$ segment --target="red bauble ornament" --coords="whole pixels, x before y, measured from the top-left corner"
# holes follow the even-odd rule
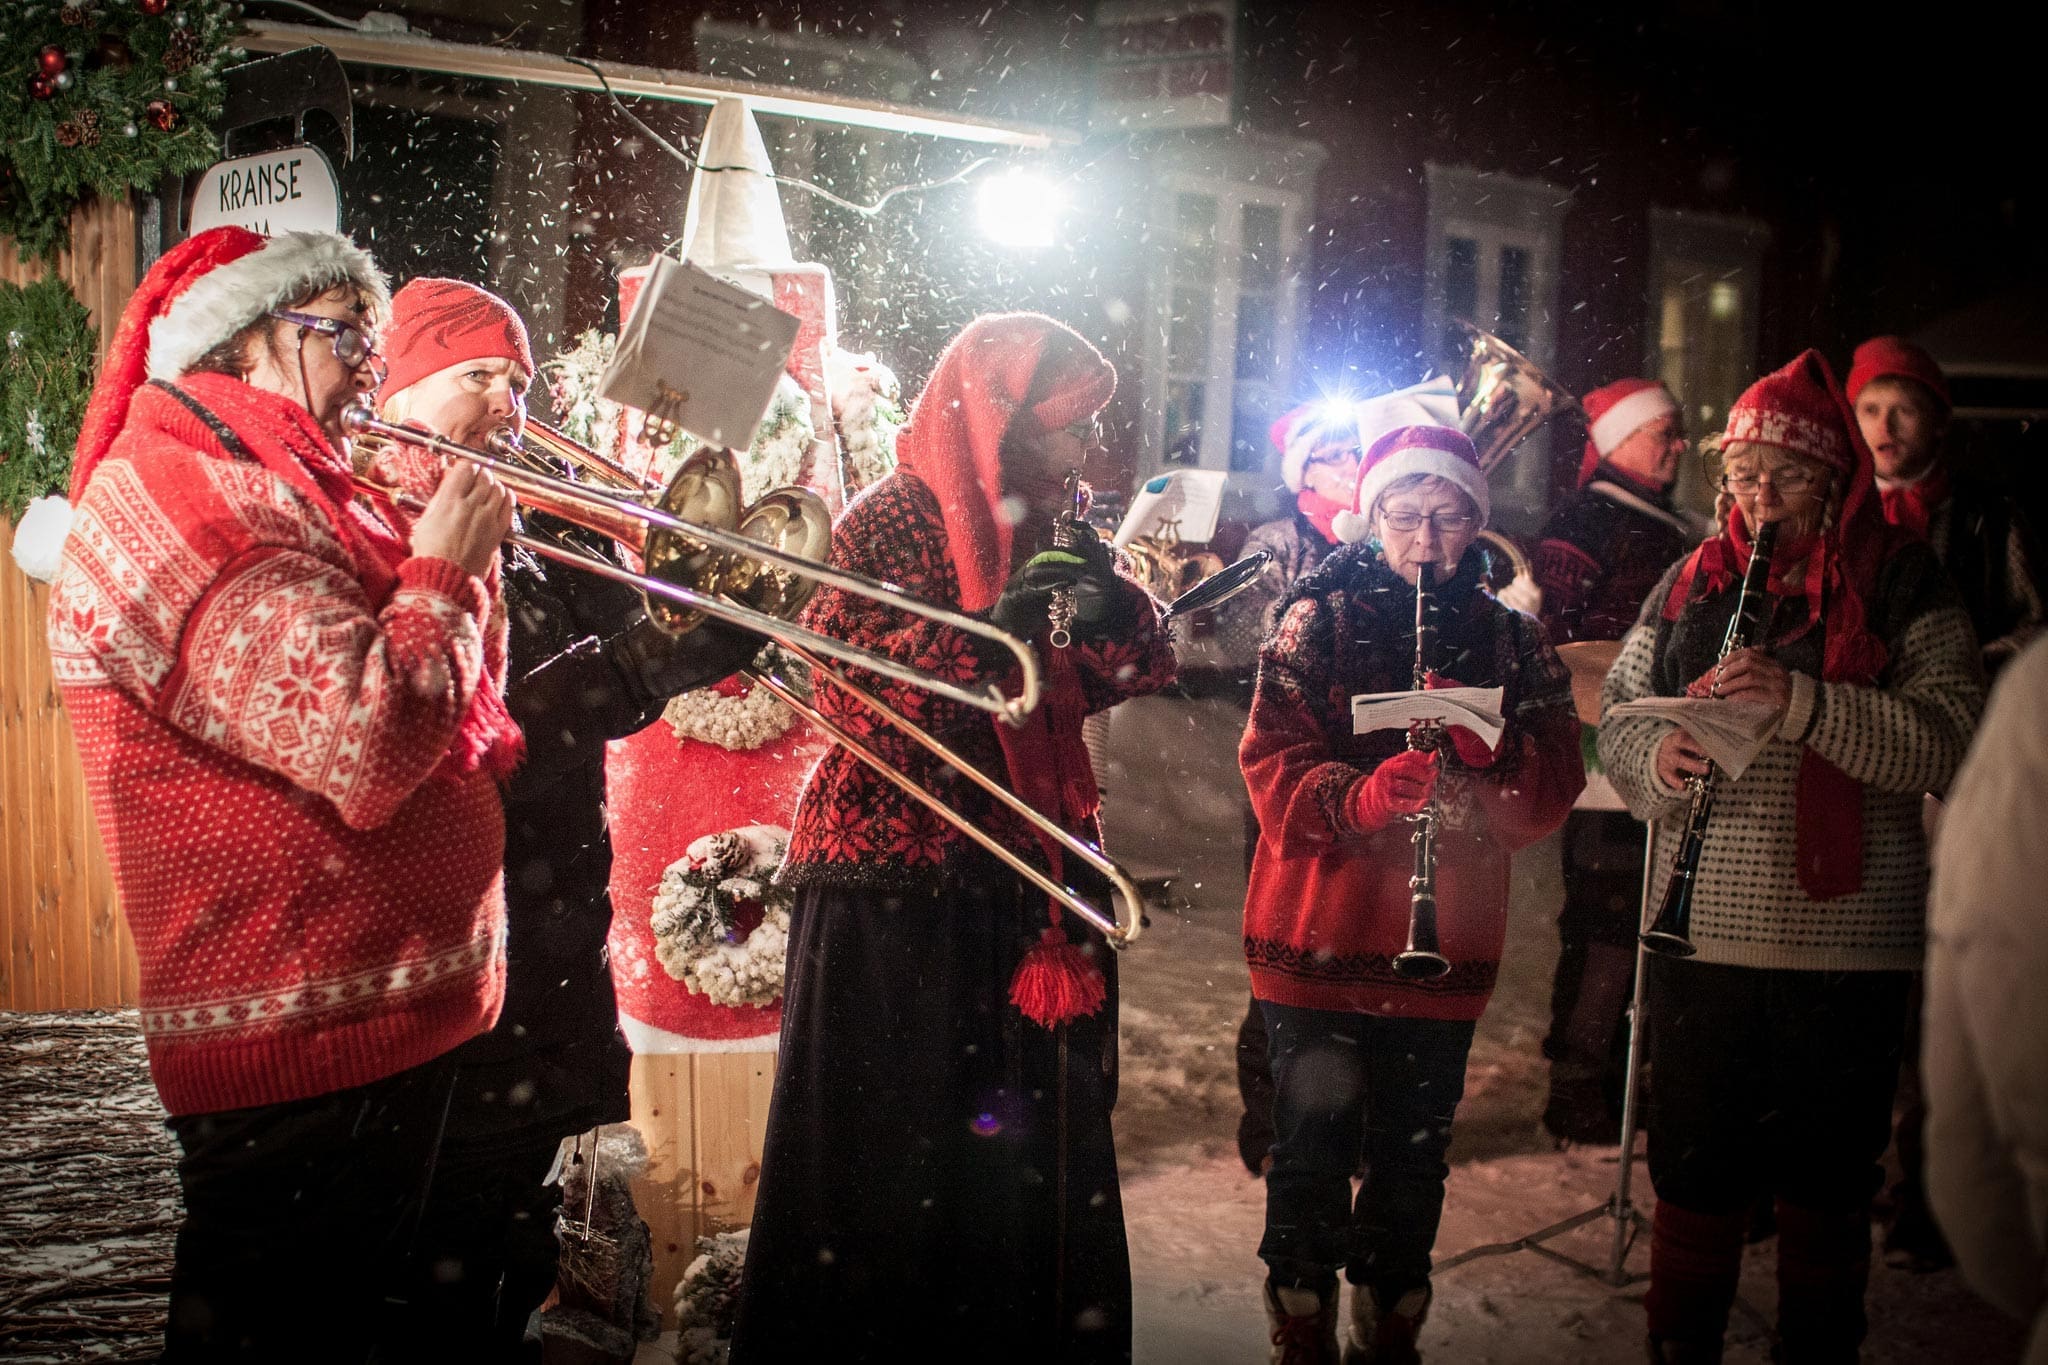
[[[30,94],[37,100],[47,100],[53,96],[57,88],[54,79],[39,72],[30,78],[28,85]]]
[[[139,6],[144,13],[151,16],[159,16],[166,12],[169,7],[169,0],[140,0]]]
[[[159,99],[148,102],[145,108],[145,113],[152,125],[160,131],[169,132],[175,125],[179,117],[169,101]]]
[[[44,75],[52,78],[67,69],[68,61],[65,52],[58,46],[53,44],[42,47],[38,55],[38,64],[40,72]]]

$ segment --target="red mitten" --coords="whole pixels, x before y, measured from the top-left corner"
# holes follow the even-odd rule
[[[1498,758],[1498,749],[1487,745],[1477,734],[1465,727],[1455,725],[1448,727],[1449,736],[1461,762],[1467,769],[1481,769],[1489,766]],[[1441,690],[1463,687],[1467,685],[1431,670],[1425,674],[1425,690]]]
[[[1387,759],[1370,773],[1356,781],[1347,793],[1345,816],[1356,831],[1367,833],[1385,828],[1399,816],[1420,812],[1434,791],[1438,774],[1438,760],[1435,751],[1405,750]]]

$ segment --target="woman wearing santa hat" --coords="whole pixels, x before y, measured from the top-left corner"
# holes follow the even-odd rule
[[[1412,1362],[1431,1296],[1430,1253],[1441,1213],[1446,1152],[1473,1030],[1495,984],[1504,935],[1510,853],[1558,826],[1584,782],[1568,675],[1533,618],[1500,605],[1483,586],[1484,552],[1473,543],[1488,517],[1488,490],[1471,440],[1450,427],[1414,426],[1388,432],[1367,451],[1350,509],[1332,519],[1344,547],[1296,584],[1264,649],[1252,714],[1239,754],[1261,830],[1245,907],[1244,940],[1254,990],[1266,1019],[1276,1088],[1274,1161],[1267,1175],[1266,1302],[1278,1362],[1336,1361],[1339,1273],[1353,1283],[1347,1358]],[[1502,687],[1506,729],[1492,747],[1473,731],[1452,726],[1445,750],[1412,749],[1399,729],[1352,734],[1350,697],[1409,689],[1416,660],[1417,580],[1432,565],[1438,632],[1428,665],[1433,686]],[[1427,982],[1397,975],[1392,962],[1408,943],[1413,862],[1408,821],[1433,798],[1440,809],[1437,870],[1441,945],[1450,972]],[[1355,1201],[1350,1183],[1362,1149],[1367,1173]]]
[[[1653,1359],[1670,1362],[1717,1362],[1739,1272],[1747,1210],[1759,1193],[1777,1198],[1780,1349],[1785,1362],[1854,1360],[1864,1334],[1870,1205],[1888,1138],[1910,974],[1922,962],[1927,866],[1921,793],[1944,788],[1964,755],[1985,691],[1968,616],[1929,548],[1882,518],[1869,449],[1827,363],[1812,350],[1751,386],[1733,406],[1717,442],[1728,506],[1722,530],[1668,572],[1647,599],[1602,690],[1603,709],[1642,696],[1717,695],[1768,705],[1778,718],[1758,756],[1736,781],[1720,775],[1695,882],[1690,922],[1694,957],[1653,956],[1647,978],[1649,1065],[1656,1079],[1648,1115],[1650,1172],[1657,1191],[1648,1312]],[[1698,742],[1667,720],[1633,717],[1603,720],[1599,749],[1607,772],[1637,818],[1659,822],[1652,875],[1669,874],[1682,833],[1687,778],[1709,767]],[[1759,526],[1779,522],[1769,568],[1770,609],[1756,643],[1717,662]]]
[[[895,1360],[906,1353],[997,1362],[1127,1361],[1131,1349],[1129,1273],[1110,1124],[1117,1060],[1114,966],[1107,945],[934,814],[835,745],[805,784],[780,880],[795,887],[778,1069],[732,1349],[734,1362]],[[832,563],[895,582],[923,599],[980,613],[1036,643],[1046,671],[1045,700],[1020,728],[905,686],[867,682],[891,703],[1067,829],[1095,841],[1097,792],[1080,729],[1083,716],[1164,686],[1175,664],[1156,606],[1112,549],[1087,536],[1067,551],[1047,554],[1066,476],[1097,446],[1115,371],[1080,335],[1046,317],[1017,314],[979,317],[948,345],[898,437],[898,468],[854,500],[834,529]],[[817,705],[1011,849],[1106,904],[1106,887],[1041,844],[1027,826],[841,691],[825,686]],[[806,625],[966,683],[1000,666],[958,630],[827,588],[811,600]],[[1070,646],[1047,643],[1053,591],[1071,588],[1077,605]],[[1043,988],[1061,980],[1074,988],[1064,1003],[1048,999]]]
[[[340,236],[217,228],[180,243],[150,269],[123,314],[81,430],[72,487],[77,514],[50,602],[50,649],[139,961],[141,1019],[154,1079],[180,1146],[184,1210],[171,1281],[166,1360],[365,1359],[377,1323],[384,1271],[410,1231],[450,1087],[446,1053],[496,1019],[504,990],[503,821],[496,784],[518,762],[522,741],[498,690],[504,661],[490,581],[512,504],[488,477],[450,471],[409,526],[353,498],[341,407],[375,385],[377,328],[390,310],[385,280],[368,256]]]
[[[528,1319],[556,1284],[559,1184],[546,1181],[562,1139],[629,1117],[628,1050],[620,1034],[607,951],[611,846],[605,814],[604,745],[653,723],[670,695],[723,678],[759,649],[761,637],[713,622],[673,638],[646,620],[637,592],[606,579],[518,552],[503,556],[503,592],[509,624],[506,703],[527,738],[527,759],[505,784],[507,952],[505,1003],[495,1027],[452,1053],[457,1072],[426,1210],[390,1292],[394,1304],[380,1360],[539,1360],[540,1343],[525,1341]],[[534,365],[525,325],[505,299],[460,280],[420,277],[395,293],[385,346],[390,368],[378,396],[381,415],[481,449],[496,430],[522,435]],[[442,456],[393,442],[367,462],[378,479],[421,493],[440,476]],[[527,513],[527,532],[571,539],[574,550],[601,558],[605,549],[542,513]]]

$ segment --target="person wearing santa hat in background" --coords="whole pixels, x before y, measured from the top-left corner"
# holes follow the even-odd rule
[[[82,425],[70,494],[78,510],[50,601],[50,650],[138,959],[141,1019],[154,1079],[179,1145],[184,1212],[171,1277],[165,1360],[364,1360],[372,1350],[387,1269],[410,1235],[452,1077],[448,1054],[497,1018],[504,989],[503,818],[496,784],[519,760],[522,738],[504,707],[493,569],[512,503],[489,476],[465,468],[442,476],[416,520],[354,498],[340,411],[377,382],[376,332],[390,309],[386,281],[368,255],[332,233],[258,234],[223,226],[176,245],[148,271],[123,313]]]
[[[1349,509],[1331,519],[1343,547],[1294,585],[1265,648],[1240,760],[1260,826],[1242,932],[1254,990],[1265,1017],[1277,1097],[1262,1260],[1275,1363],[1337,1362],[1338,1274],[1352,1282],[1347,1358],[1392,1365],[1418,1360],[1417,1338],[1431,1303],[1431,1255],[1443,1204],[1446,1151],[1476,1021],[1495,986],[1504,939],[1511,853],[1557,828],[1584,782],[1568,675],[1534,618],[1501,605],[1483,586],[1484,552],[1474,546],[1490,504],[1474,444],[1454,428],[1415,425],[1387,433],[1367,451]],[[1473,732],[1453,726],[1442,750],[1413,750],[1399,729],[1353,735],[1349,697],[1409,689],[1416,660],[1417,581],[1425,563],[1445,576],[1434,589],[1438,631],[1429,669],[1432,686],[1502,687],[1507,728],[1492,748]],[[1434,797],[1440,808],[1437,877],[1441,947],[1452,969],[1430,982],[1405,979],[1391,965],[1409,938],[1413,857],[1408,821]],[[1365,1176],[1354,1203],[1350,1181],[1363,1153]]]
[[[1992,676],[2039,632],[2043,621],[2042,585],[2031,554],[2028,530],[2010,498],[1996,488],[1950,472],[1943,441],[1952,405],[1946,377],[1930,353],[1900,336],[1878,336],[1856,347],[1845,388],[1873,458],[1885,519],[1925,536],[1961,591],[1979,639],[1987,674]]]
[[[1541,616],[1552,643],[1620,639],[1635,620],[1644,598],[1667,568],[1695,545],[1702,529],[1673,507],[1671,497],[1686,444],[1683,415],[1673,394],[1658,381],[1629,377],[1596,389],[1582,399],[1589,430],[1576,491],[1553,510],[1531,559],[1543,595]],[[1565,901],[1558,917],[1560,953],[1554,976],[1550,1030],[1542,1048],[1551,1065],[1549,1094],[1541,1122],[1559,1140],[1605,1144],[1617,1141],[1625,1067],[1625,1020],[1632,990],[1641,890],[1642,829],[1623,811],[1577,809],[1566,819],[1561,848]]]
[[[1719,776],[1692,892],[1689,957],[1652,955],[1647,969],[1649,1170],[1657,1193],[1647,1308],[1652,1359],[1685,1365],[1719,1361],[1752,1204],[1759,1193],[1776,1197],[1780,1358],[1787,1362],[1853,1361],[1864,1336],[1871,1203],[1889,1133],[1912,972],[1922,963],[1927,866],[1921,795],[1946,785],[1966,750],[1986,693],[1969,621],[1955,589],[1923,541],[1882,519],[1868,445],[1824,358],[1812,350],[1745,390],[1715,443],[1729,500],[1722,530],[1669,570],[1648,596],[1602,689],[1601,756],[1605,770],[1637,818],[1658,823],[1652,868],[1668,874],[1686,831],[1687,779],[1710,768],[1700,744],[1663,718],[1612,716],[1615,705],[1638,698],[1713,695],[1767,706],[1778,719],[1740,779]],[[1719,660],[1757,527],[1781,523],[1770,564],[1771,603],[1754,643]]]
[[[1110,1120],[1117,1077],[1115,966],[1109,947],[982,848],[836,744],[806,781],[779,881],[795,888],[778,1065],[731,1349],[734,1365],[810,1360],[893,1361],[907,1354],[990,1362],[1127,1362],[1132,1348],[1129,1269]],[[834,529],[831,563],[898,584],[926,601],[977,612],[1034,644],[1046,670],[1043,701],[1019,727],[894,681],[865,684],[1047,817],[1094,842],[1099,798],[1080,731],[1084,716],[1166,685],[1176,664],[1157,606],[1116,553],[1081,526],[1071,547],[1048,551],[1067,476],[1100,445],[1098,415],[1113,394],[1116,372],[1086,339],[1047,316],[1007,314],[979,317],[948,344],[898,436],[898,467],[853,500]],[[816,706],[1013,851],[1108,906],[1103,882],[841,689],[820,683]],[[806,626],[967,683],[1009,666],[1003,654],[950,627],[826,586],[807,605]],[[1048,608],[1060,589],[1075,593],[1071,643],[1048,644]]]
[[[611,849],[604,809],[604,745],[653,723],[669,696],[726,677],[760,648],[761,637],[714,621],[674,638],[647,620],[634,589],[510,547],[501,562],[509,628],[506,702],[527,738],[527,759],[505,784],[507,947],[506,1000],[496,1026],[452,1053],[457,1076],[424,1215],[393,1286],[380,1361],[540,1361],[541,1343],[527,1324],[556,1283],[558,1185],[546,1181],[562,1139],[629,1117],[629,1051],[620,1033],[607,951]],[[421,277],[396,292],[384,344],[390,370],[378,394],[380,415],[480,449],[496,431],[523,434],[534,365],[525,325],[504,299],[463,281]],[[374,477],[413,491],[437,478],[443,458],[413,445],[379,443],[369,466]],[[527,512],[527,533],[554,537],[576,552],[603,559],[605,547],[544,513]]]

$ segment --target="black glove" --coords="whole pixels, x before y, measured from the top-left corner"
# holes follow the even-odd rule
[[[1060,588],[1073,588],[1075,603],[1073,629],[1078,633],[1098,636],[1128,625],[1132,614],[1127,585],[1116,575],[1113,550],[1085,525],[1077,527],[1074,545],[1045,551],[1031,558],[1010,577],[991,612],[994,622],[1011,633],[1030,640],[1047,627],[1053,593]]]
[[[648,703],[660,702],[672,696],[718,682],[751,662],[766,642],[765,636],[715,619],[705,621],[683,635],[672,636],[644,617],[636,624],[607,642],[615,666]]]

